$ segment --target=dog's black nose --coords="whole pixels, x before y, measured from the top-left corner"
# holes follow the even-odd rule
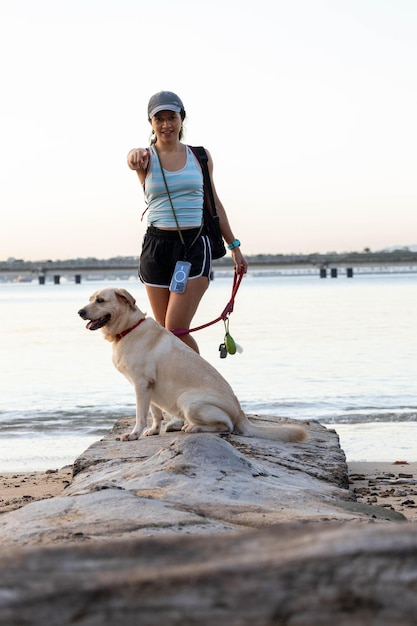
[[[86,311],[85,309],[81,309],[78,311],[78,315],[84,319],[85,319],[86,315]]]

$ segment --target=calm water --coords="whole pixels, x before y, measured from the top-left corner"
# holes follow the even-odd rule
[[[274,272],[252,272],[243,280],[230,321],[230,332],[244,352],[221,360],[217,349],[225,334],[222,322],[195,334],[202,354],[229,380],[247,413],[287,416],[298,419],[315,419],[337,430],[348,460],[417,461],[417,372],[415,319],[417,307],[417,274],[357,275],[353,278],[320,279],[316,276],[279,276]],[[106,432],[118,417],[134,414],[134,396],[132,387],[114,368],[111,361],[111,345],[103,340],[100,332],[89,332],[77,313],[95,289],[110,285],[127,288],[136,298],[141,309],[150,311],[144,288],[137,280],[51,284],[0,284],[1,343],[0,454],[0,471],[45,469],[70,464],[82,451]],[[232,274],[218,272],[204,299],[194,325],[202,324],[218,316],[229,299],[232,285]]]

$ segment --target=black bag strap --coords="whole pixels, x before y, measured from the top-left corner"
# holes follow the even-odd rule
[[[192,151],[201,165],[203,174],[204,190],[208,195],[210,207],[210,211],[214,219],[219,219],[217,213],[211,181],[209,172],[208,167],[208,156],[206,151],[203,146],[188,146]]]

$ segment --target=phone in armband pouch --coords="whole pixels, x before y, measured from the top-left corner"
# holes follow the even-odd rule
[[[179,293],[183,293],[185,290],[191,267],[191,263],[187,261],[177,261],[174,270],[169,288],[171,292]]]

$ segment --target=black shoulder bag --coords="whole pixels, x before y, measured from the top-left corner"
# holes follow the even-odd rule
[[[205,148],[201,146],[197,147],[189,146],[199,162],[201,166],[203,174],[204,190],[203,220],[205,233],[208,237],[210,241],[212,254],[212,259],[218,259],[226,255],[226,249],[221,232],[219,220],[216,209],[212,187],[208,167],[208,157]]]

